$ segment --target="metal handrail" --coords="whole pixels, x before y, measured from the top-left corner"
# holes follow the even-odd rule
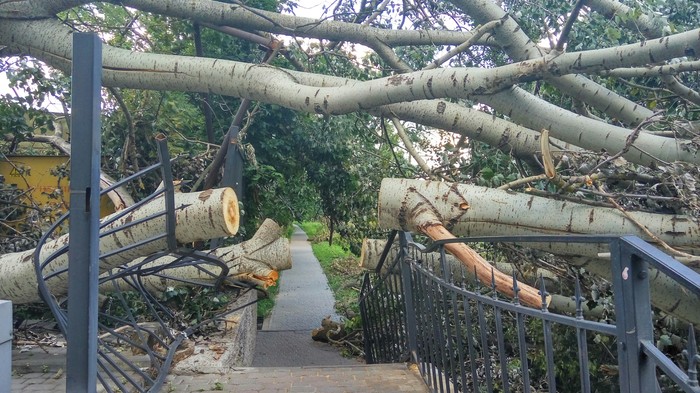
[[[662,390],[657,374],[666,376],[674,388],[690,393],[700,393],[697,378],[697,366],[700,362],[693,327],[689,326],[688,345],[684,353],[687,365],[686,371],[654,345],[649,298],[648,268],[653,267],[688,289],[689,296],[700,294],[700,275],[637,237],[601,235],[549,235],[472,237],[436,241],[427,246],[412,241],[409,233],[398,233],[400,248],[394,262],[399,264],[400,270],[391,267],[384,275],[380,274],[396,234],[387,243],[375,273],[365,274],[359,298],[363,322],[366,358],[367,363],[405,360],[398,353],[405,353],[417,364],[426,382],[434,391],[462,391],[469,382],[474,390],[480,385],[490,392],[496,390],[496,377],[500,377],[500,389],[508,391],[513,378],[508,376],[510,361],[518,360],[520,371],[519,376],[523,391],[530,392],[529,340],[525,337],[525,320],[533,320],[541,322],[547,389],[551,392],[558,391],[553,340],[556,326],[566,326],[575,330],[579,363],[580,391],[592,392],[591,373],[588,367],[588,333],[606,335],[618,341],[619,390],[626,392]],[[605,243],[610,248],[616,319],[615,324],[583,319],[583,296],[577,280],[574,297],[576,307],[575,316],[552,313],[546,309],[544,280],[539,280],[543,305],[541,310],[520,305],[516,278],[512,278],[516,297],[510,300],[499,298],[493,282],[490,288],[475,280],[475,289],[465,288],[465,274],[462,270],[461,284],[456,284],[445,261],[445,244],[458,243],[530,243],[534,242],[581,243]],[[506,355],[505,318],[514,321],[517,338],[517,356]],[[422,263],[433,252],[439,252],[440,264],[425,267]],[[476,362],[482,360],[482,380],[478,380]],[[490,352],[491,344],[498,355],[492,362]],[[495,326],[495,333],[485,334]]]

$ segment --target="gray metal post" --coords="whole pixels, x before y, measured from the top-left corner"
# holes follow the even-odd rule
[[[648,276],[648,264],[640,257],[633,253],[634,248],[627,246],[624,237],[611,242],[611,271],[613,280],[618,346],[618,353],[620,392],[625,393],[631,393],[653,391],[656,385],[656,379],[655,366],[642,354],[640,342],[644,340],[653,340],[653,325],[650,304],[650,296]]]
[[[242,154],[243,154],[239,139],[239,127],[234,127],[232,130],[231,140],[228,148],[224,168],[224,174],[220,185],[233,188],[239,201],[243,202],[243,166],[244,164]]]
[[[408,243],[410,235],[403,231],[399,233],[400,247],[399,263],[400,267],[405,305],[407,343],[410,356],[410,361],[418,364],[419,362],[417,339],[417,324],[412,288],[412,276],[410,263],[407,261],[408,253]]]
[[[70,207],[69,270],[67,339],[66,386],[68,392],[95,392],[97,380],[97,346],[99,227],[99,174],[101,150],[100,120],[102,44],[97,35],[90,33],[73,33],[71,144]]]
[[[12,327],[12,304],[10,301],[0,300],[0,393],[10,393],[11,389],[11,359],[12,337],[13,330]]]

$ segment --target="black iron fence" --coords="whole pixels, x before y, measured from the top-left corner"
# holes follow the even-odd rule
[[[548,311],[545,300],[547,295],[544,280],[540,280],[543,307],[535,309],[521,305],[517,296],[513,299],[502,299],[495,290],[495,284],[483,285],[473,278],[475,274],[448,262],[444,248],[445,242],[436,242],[428,249],[412,241],[410,234],[393,232],[376,271],[365,275],[360,296],[366,358],[368,363],[415,361],[427,385],[435,392],[630,392],[700,392],[697,376],[698,353],[693,326],[689,325],[687,338],[682,338],[684,349],[665,353],[658,348],[654,334],[649,291],[649,267],[674,280],[687,289],[687,296],[700,296],[700,275],[636,237],[566,236],[499,237],[458,239],[449,242],[518,242],[606,243],[610,249],[615,322],[584,319],[585,300],[577,280],[573,296],[575,307],[571,316]],[[388,258],[393,242],[398,234],[400,247],[394,258]]]

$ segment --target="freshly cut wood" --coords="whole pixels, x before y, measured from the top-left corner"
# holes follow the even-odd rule
[[[266,219],[258,229],[251,239],[238,244],[209,251],[211,255],[225,262],[229,269],[228,277],[260,285],[266,288],[275,284],[279,276],[279,270],[291,269],[292,263],[288,239],[282,237],[282,231],[278,224],[272,220]],[[167,278],[153,275],[142,277],[141,282],[147,290],[153,293],[159,293],[170,287],[185,285],[181,280],[186,280],[211,283],[216,279],[194,266],[183,266],[165,270],[161,273],[173,278]],[[149,269],[166,265],[175,261],[177,257],[168,255],[151,261],[144,265],[142,269]],[[122,280],[117,280],[117,287],[123,290],[132,289]],[[114,289],[114,284],[106,283],[101,287],[101,291],[107,292]],[[219,274],[219,268],[212,265],[206,266],[215,274]],[[130,265],[141,263],[146,258],[140,258],[133,261]]]
[[[622,235],[633,234],[648,241],[653,241],[620,211],[613,208],[596,207],[472,185],[407,179],[384,179],[380,193],[379,222],[383,228],[422,232],[417,221],[406,219],[410,216],[421,212],[402,207],[402,202],[414,199],[424,201],[420,209],[429,209],[429,213],[437,217],[439,222],[459,236],[495,236],[549,234],[557,235],[580,234],[599,234]],[[700,224],[689,216],[630,212],[630,216],[669,245],[690,253],[700,253]],[[573,244],[533,243],[527,245],[557,254],[594,257],[600,253],[609,251],[606,244]]]
[[[428,193],[434,189],[425,187],[425,184],[441,184],[437,182],[430,182],[402,179],[387,179],[382,180],[379,197],[379,223],[382,228],[415,231],[426,235],[436,241],[456,238],[444,225],[452,225],[452,220],[444,220],[445,215],[439,213],[445,204],[464,215],[471,207],[464,198],[454,198],[449,191],[443,195]],[[493,280],[497,291],[511,297],[515,296],[512,277],[494,269],[492,265],[472,249],[463,243],[447,243],[444,248],[462,262],[468,270],[475,271],[478,278],[484,285],[491,286]],[[537,289],[523,283],[518,283],[520,301],[529,306],[538,308],[543,306],[543,300]],[[545,306],[550,302],[548,297],[544,299]],[[457,189],[456,184],[447,189]]]
[[[193,193],[175,193],[176,238],[181,244],[219,237],[229,236],[237,232],[239,224],[238,199],[231,188],[223,188]],[[161,215],[142,222],[138,221],[164,210],[164,197],[159,197],[120,218],[101,229],[101,233],[112,232],[100,239],[100,254],[103,255],[149,239],[165,231],[165,216]],[[21,252],[0,255],[0,298],[10,300],[17,304],[31,303],[40,301],[33,261],[34,249]],[[100,258],[100,273],[130,262],[134,259],[167,249],[167,242],[165,238],[159,238],[110,256]],[[55,240],[45,243],[40,252],[40,260],[44,260],[53,253],[68,245],[68,235],[64,235]],[[47,284],[54,295],[64,295],[68,286],[68,274],[61,274],[48,280]],[[68,256],[65,252],[49,265],[44,271],[44,275],[67,268],[68,264]],[[133,222],[138,223],[130,227],[124,226]],[[115,215],[104,217],[103,221],[108,220]]]
[[[541,268],[537,268],[526,271],[519,271],[516,265],[508,262],[490,262],[495,269],[511,276],[515,273],[517,278],[526,282],[531,285],[535,285],[538,279],[542,278],[546,280],[547,285],[559,282],[559,277],[551,271]],[[362,245],[359,265],[363,268],[375,271],[387,241],[383,239],[364,239]],[[452,255],[446,253],[445,258],[447,268],[449,269],[451,277],[459,277],[463,275],[469,280],[474,280],[474,272],[465,269],[463,264]],[[436,252],[433,253],[419,254],[423,264],[434,270],[438,270],[442,269],[440,261],[440,254]],[[398,253],[399,244],[395,242],[390,249],[387,259],[382,267],[382,272],[387,273],[394,259]],[[392,273],[398,273],[398,267],[396,267]]]
[[[322,320],[320,328],[313,329],[311,335],[313,341],[327,342],[336,342],[345,338],[348,334],[344,327],[343,323],[334,321],[329,317],[331,316],[327,316]]]

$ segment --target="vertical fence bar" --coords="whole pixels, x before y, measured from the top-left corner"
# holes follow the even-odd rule
[[[618,346],[618,358],[620,374],[620,392],[625,393],[641,392],[656,386],[656,378],[655,365],[642,355],[640,341],[653,341],[653,326],[650,306],[650,299],[647,263],[633,253],[631,247],[627,247],[626,236],[610,242],[612,278],[615,296],[614,301],[615,306]]]
[[[492,375],[490,353],[487,332],[488,326],[485,317],[484,305],[477,296],[476,301],[481,342],[481,349],[484,365],[484,370],[487,386],[487,392],[493,392],[494,390]],[[477,294],[481,296],[481,287],[475,270],[474,275],[477,288]]]
[[[430,352],[430,348],[427,331],[426,333],[425,317],[426,313],[424,303],[426,302],[422,285],[423,275],[416,271],[412,271],[412,282],[414,286],[415,302],[417,309],[418,335],[421,339],[419,343],[419,357],[422,374],[426,379],[427,384],[430,385],[432,381],[429,366]]]
[[[527,346],[524,316],[522,313],[516,311],[516,323],[518,334],[518,343],[520,359],[521,374],[523,386],[523,393],[530,393],[530,387],[529,368],[527,354]],[[516,306],[520,306],[518,280],[517,282],[516,272],[513,272],[513,285],[515,297],[513,302]]]
[[[459,363],[459,376],[460,380],[459,384],[455,383],[455,391],[465,391],[466,387],[466,374],[464,354],[464,344],[462,338],[462,326],[461,319],[459,315],[458,297],[456,291],[451,291],[452,311],[454,316],[455,326],[455,334],[457,349],[457,360]],[[451,283],[454,284],[454,277],[452,277]]]
[[[503,329],[502,311],[501,308],[496,306],[494,311],[495,315],[495,321],[497,340],[497,346],[498,350],[500,367],[501,371],[502,389],[505,392],[511,391],[509,389],[508,360],[505,351],[505,341]],[[496,289],[494,269],[493,271],[493,267],[491,271],[492,275],[492,297],[494,300],[498,300],[498,293]]]
[[[543,319],[543,327],[544,347],[546,359],[548,390],[551,393],[556,393],[556,376],[554,362],[553,345],[553,341],[551,329],[551,321]],[[542,312],[548,312],[546,302],[547,292],[544,280],[541,280],[541,286],[540,293],[542,301],[542,304],[541,308]]]
[[[447,385],[447,377],[446,373],[448,369],[447,359],[444,348],[445,340],[442,333],[443,329],[442,322],[442,317],[444,314],[441,309],[440,294],[439,295],[440,286],[433,279],[428,279],[430,291],[428,297],[428,301],[429,309],[432,310],[432,318],[431,316],[433,331],[432,336],[435,344],[434,348],[436,352],[436,361],[435,365],[437,370],[437,375],[440,388],[440,392],[444,392]]]
[[[388,285],[387,309],[387,315],[389,315],[389,327],[391,334],[391,341],[393,342],[390,361],[395,362],[400,360],[405,344],[402,332],[403,328],[403,319],[401,314],[400,305],[399,293],[401,290],[400,281],[399,283],[400,277],[392,274],[386,278],[385,285]]]
[[[164,195],[166,214],[166,228],[168,249],[171,251],[177,249],[177,241],[175,235],[175,226],[176,228],[175,217],[174,184],[173,182],[172,169],[170,163],[170,157],[167,145],[167,140],[164,135],[161,134],[156,137],[158,149],[158,154],[161,165],[161,170],[163,185],[165,191]]]
[[[417,327],[416,312],[414,304],[412,285],[411,265],[408,259],[408,241],[406,235],[402,232],[399,238],[400,242],[399,261],[404,300],[406,327],[407,343],[410,361],[419,364],[417,337]]]
[[[448,361],[447,367],[444,371],[446,377],[448,392],[450,391],[450,387],[449,380],[451,375],[452,381],[452,388],[456,393],[458,384],[455,361],[455,357],[452,332],[451,326],[451,322],[457,318],[456,314],[449,318],[449,307],[447,293],[448,288],[441,288],[442,298],[442,315],[444,315],[445,326],[445,335],[447,347],[446,350]],[[447,264],[446,257],[445,248],[441,246],[440,257],[441,261],[442,277],[446,283],[451,283],[450,274],[452,270]],[[447,373],[449,370],[449,376]]]
[[[585,329],[577,327],[576,329],[577,335],[577,342],[579,357],[579,366],[581,389],[582,393],[589,393],[591,389],[588,360],[587,333]],[[580,281],[577,276],[575,284],[575,290],[576,318],[578,320],[583,320],[583,306],[582,304],[584,300],[581,290]]]
[[[71,144],[70,218],[69,257],[68,320],[67,335],[66,386],[68,392],[95,392],[97,383],[97,344],[99,231],[99,178],[101,147],[100,123],[102,44],[98,36],[91,33],[73,33]]]
[[[13,331],[12,320],[12,304],[10,301],[0,300],[0,393],[10,393],[12,384],[11,379],[11,362],[12,356],[11,352],[12,346],[12,337]]]
[[[434,340],[432,333],[432,327],[430,323],[431,319],[431,308],[429,304],[429,296],[427,288],[427,279],[422,272],[417,272],[417,281],[420,287],[421,311],[421,336],[423,337],[424,347],[424,359],[426,370],[426,375],[428,375],[428,385],[432,384],[435,392],[437,390],[437,378],[435,371]]]
[[[361,289],[360,313],[361,313],[363,332],[364,337],[363,341],[365,354],[365,360],[367,364],[374,364],[374,358],[372,354],[373,348],[371,336],[371,327],[373,326],[373,322],[370,317],[367,306],[368,302],[368,293],[371,287],[369,279],[369,273],[365,273],[363,279]]]
[[[474,344],[474,340],[472,316],[472,312],[471,305],[468,298],[464,295],[462,297],[463,305],[465,312],[466,337],[468,344],[469,359],[470,365],[470,370],[472,379],[473,391],[480,391],[479,389],[480,385],[477,372],[476,362],[477,356]],[[465,385],[466,387],[466,380]]]

